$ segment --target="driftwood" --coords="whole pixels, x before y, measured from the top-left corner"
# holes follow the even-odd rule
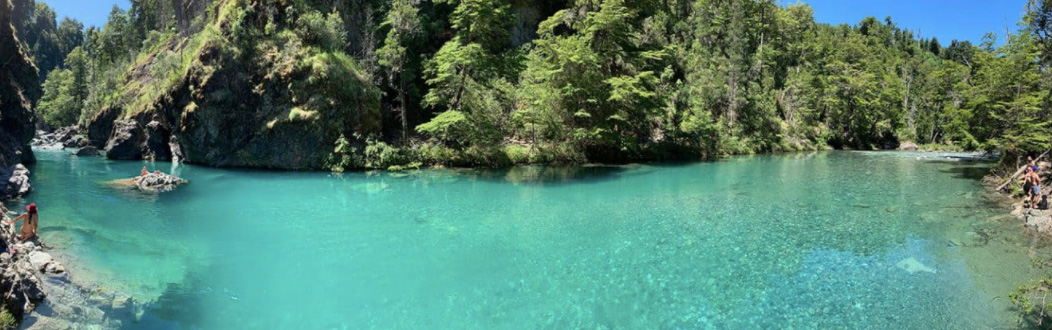
[[[1018,169],[1014,174],[1005,181],[1002,185],[998,186],[996,190],[999,191],[1003,190],[1007,186],[1019,175],[1022,174],[1029,165],[1030,164],[1026,164]],[[1052,151],[1052,149],[1047,150],[1036,158],[1034,160],[1035,164],[1048,155],[1049,151]]]

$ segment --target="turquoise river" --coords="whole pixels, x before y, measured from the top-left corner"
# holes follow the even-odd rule
[[[125,328],[140,329],[807,329],[850,328],[975,329],[1012,328],[1018,325],[1006,294],[1036,274],[1028,266],[1032,258],[1048,254],[1044,243],[1027,235],[1018,220],[1007,218],[1004,203],[984,194],[979,180],[988,165],[957,160],[944,154],[881,152],[829,152],[731,158],[709,163],[566,167],[516,167],[504,170],[425,170],[401,173],[299,173],[221,169],[182,164],[173,171],[192,182],[171,192],[153,196],[115,188],[105,182],[135,176],[144,165],[168,172],[173,165],[73,157],[57,151],[38,151],[39,162],[31,167],[35,190],[25,201],[8,204],[15,210],[32,201],[41,206],[41,236],[68,265],[73,277],[97,290],[112,290],[130,295],[143,307],[133,315],[123,315]]]

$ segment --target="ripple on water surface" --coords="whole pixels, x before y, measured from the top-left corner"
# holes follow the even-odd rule
[[[518,167],[502,171],[446,170],[341,175],[227,170],[183,165],[176,171],[192,183],[164,195],[131,195],[100,183],[137,174],[143,163],[72,157],[45,151],[32,169],[37,190],[30,198],[42,207],[42,236],[75,257],[75,272],[86,274],[106,288],[127,292],[150,305],[137,327],[264,328],[753,328],[984,328],[1012,323],[1002,296],[1027,277],[1028,252],[1033,252],[1016,225],[990,219],[1003,211],[987,200],[974,176],[986,165],[951,157],[920,157],[914,154],[837,152],[733,158],[713,163],[580,167]],[[980,232],[984,241],[967,240]]]

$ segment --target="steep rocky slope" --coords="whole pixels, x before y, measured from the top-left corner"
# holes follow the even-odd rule
[[[35,159],[29,144],[33,137],[35,120],[30,100],[40,95],[37,70],[19,43],[11,23],[12,6],[8,0],[0,0],[0,199],[16,197],[29,191],[27,172],[21,164],[34,162]]]
[[[330,35],[340,20],[306,4],[292,5],[295,10],[279,10],[270,2],[255,0],[232,0],[217,3],[216,12],[200,27],[187,29],[172,37],[155,50],[147,52],[127,73],[122,101],[94,114],[87,125],[89,138],[112,159],[171,159],[215,166],[252,167],[283,169],[311,169],[324,168],[338,141],[353,141],[380,130],[379,91],[347,53],[344,37]],[[156,67],[172,67],[166,71]]]

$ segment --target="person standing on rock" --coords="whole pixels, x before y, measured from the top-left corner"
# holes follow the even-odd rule
[[[1040,176],[1036,170],[1030,170],[1029,174],[1031,177],[1031,207],[1036,207],[1040,199],[1041,195],[1040,187],[1042,182]]]
[[[1023,202],[1028,208],[1033,205],[1027,203],[1033,200],[1032,191],[1033,193],[1032,169],[1028,165],[1025,169],[1024,175],[1022,176],[1023,182],[1023,186],[1022,184],[1024,198]]]
[[[19,241],[24,241],[36,237],[37,234],[39,217],[37,211],[37,207],[35,203],[33,203],[27,206],[27,212],[11,220],[7,224],[12,227],[9,228],[13,233],[15,223],[21,220],[25,220],[25,222],[21,228],[21,233],[18,238]]]

